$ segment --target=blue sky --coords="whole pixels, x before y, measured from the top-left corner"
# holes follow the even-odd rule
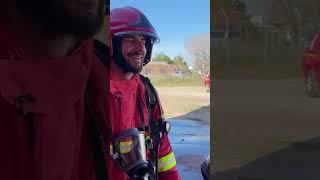
[[[192,36],[211,32],[210,31],[210,0],[201,0],[197,1],[191,0],[111,0],[111,9],[120,7],[129,6],[135,7],[145,13],[149,20],[153,25],[156,29],[159,37],[160,37],[160,43],[155,45],[153,52],[153,56],[158,53],[163,52],[173,58],[177,55],[181,55],[185,58],[190,66],[190,56],[185,49],[185,41]]]

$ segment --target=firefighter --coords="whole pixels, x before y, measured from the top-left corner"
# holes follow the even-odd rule
[[[123,180],[130,179],[149,179],[172,180],[177,180],[181,179],[176,167],[176,162],[171,144],[167,135],[169,131],[170,124],[163,119],[163,112],[156,91],[148,79],[139,74],[144,66],[150,62],[153,44],[160,41],[154,28],[143,13],[137,9],[130,7],[112,9],[110,16],[110,51],[111,55],[110,76],[110,120],[111,142],[107,142],[110,146],[109,166],[112,173],[110,178]]]
[[[54,0],[1,0],[0,5],[0,123],[0,180],[68,180],[72,179],[79,180],[108,180],[107,163],[102,160],[106,157],[103,153],[103,141],[98,139],[99,130],[98,126],[106,126],[104,117],[107,116],[107,95],[108,89],[106,85],[108,73],[93,51],[93,37],[101,27],[105,12],[105,8],[103,0]],[[89,111],[87,103],[89,99],[96,106]],[[89,94],[87,89],[95,89],[94,94]]]

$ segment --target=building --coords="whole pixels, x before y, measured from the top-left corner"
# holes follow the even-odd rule
[[[152,61],[144,67],[142,73],[143,75],[152,76],[166,75],[169,76],[181,76],[189,73],[188,66],[184,65],[168,64],[165,62],[156,62]]]
[[[264,22],[264,17],[262,16],[252,16],[250,19],[250,21],[254,26],[259,27],[263,27],[265,23]]]

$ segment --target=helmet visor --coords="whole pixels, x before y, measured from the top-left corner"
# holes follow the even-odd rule
[[[142,35],[152,37],[151,40],[152,41],[151,44],[156,44],[160,43],[160,39],[159,38],[155,33],[142,31],[127,31],[123,32],[119,32],[114,34],[114,36],[123,37],[121,36],[132,35]]]

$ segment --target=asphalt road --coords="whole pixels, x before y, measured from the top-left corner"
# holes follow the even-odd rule
[[[306,97],[302,79],[281,79],[279,80],[216,80],[216,90],[213,100],[214,109],[211,122],[212,128],[211,135],[213,150],[213,159],[214,179],[221,180],[231,180],[236,179],[247,180],[273,180],[320,179],[319,163],[320,161],[320,99],[313,99]]]

